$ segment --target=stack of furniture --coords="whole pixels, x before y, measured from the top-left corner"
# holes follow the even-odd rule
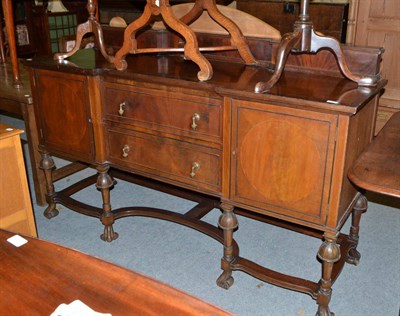
[[[217,280],[219,287],[228,288],[234,283],[233,271],[239,270],[270,283],[310,295],[318,304],[317,316],[331,315],[329,306],[333,285],[345,263],[357,264],[361,257],[357,250],[361,215],[367,208],[367,201],[361,189],[367,181],[354,181],[365,165],[357,166],[373,139],[379,97],[388,81],[379,77],[382,49],[343,47],[316,34],[308,17],[308,1],[302,1],[300,14],[293,33],[284,36],[281,42],[265,38],[247,38],[242,42],[240,33],[215,6],[215,1],[197,0],[194,8],[180,19],[175,17],[166,0],[148,0],[143,15],[127,27],[123,35],[118,29],[103,33],[94,14],[94,1],[88,1],[89,19],[78,31],[77,40],[86,32],[94,32],[100,50],[73,51],[70,55],[56,55],[57,59],[39,58],[25,62],[30,73],[41,155],[40,167],[45,173],[48,205],[44,215],[50,219],[59,213],[55,206],[60,203],[77,212],[99,218],[104,227],[101,239],[110,242],[119,237],[114,230],[114,222],[128,216],[146,216],[164,219],[190,227],[210,236],[223,244],[222,273]],[[239,225],[236,213],[324,240],[316,252],[322,267],[321,280],[313,281],[298,278],[273,271],[241,256],[233,234]],[[115,177],[167,192],[198,202],[193,208],[182,214],[168,210],[130,206],[112,210],[112,189],[115,184]],[[53,172],[55,167],[53,155],[66,157],[95,167],[99,174],[82,180],[61,191],[55,191]],[[185,26],[201,15],[200,8],[219,17],[215,20],[226,27],[229,35],[194,33]],[[74,193],[95,184],[103,207],[95,207],[73,198]],[[176,32],[144,28],[153,16],[159,16]],[[216,206],[222,211],[217,227],[201,219]],[[350,216],[352,223],[348,236],[340,230]],[[203,47],[218,47],[210,53],[201,53]],[[349,170],[353,170],[353,180],[359,188],[348,179]],[[243,52],[251,52],[251,59],[243,58]],[[105,47],[116,50],[115,59]],[[398,122],[396,116],[388,127]]]
[[[377,118],[375,133],[379,131],[391,116],[400,109],[398,94],[398,82],[395,77],[399,71],[393,55],[397,51],[396,46],[400,41],[393,26],[395,21],[399,19],[395,5],[396,1],[390,1],[384,6],[378,2],[364,1],[360,4],[358,0],[349,0],[347,43],[365,46],[385,47],[386,51],[384,61],[382,65],[382,73],[385,78],[389,79],[389,83],[380,101]],[[34,117],[28,118],[29,107],[23,105],[29,104],[30,90],[29,84],[25,82],[26,74],[20,74],[21,69],[18,65],[16,44],[11,40],[9,43],[10,57],[6,70],[7,75],[2,74],[1,78],[4,89],[9,91],[6,98],[2,98],[1,109],[4,113],[10,113],[24,119],[27,126],[28,140],[31,150],[31,159],[34,171],[35,187],[36,194],[39,204],[44,204],[44,179],[37,170],[39,155],[34,149],[38,147],[35,138],[35,131],[29,126],[34,126]],[[11,39],[15,38],[15,30],[10,26],[15,25],[12,10],[12,0],[2,0],[2,6],[8,32]],[[100,12],[103,6],[105,12],[111,13],[116,10],[123,11],[133,10],[124,1],[101,1]],[[79,24],[88,16],[85,7],[86,1],[80,0],[78,1],[69,1],[65,3],[67,7],[77,13]],[[114,42],[115,30],[108,31],[111,35],[105,39],[109,43]],[[243,11],[251,1],[238,1],[238,5]],[[0,44],[0,61],[5,63],[4,47]],[[15,90],[16,97],[11,92],[11,86],[19,87],[23,86],[22,90]],[[217,1],[222,4],[229,4],[231,1]],[[144,0],[137,2],[142,6],[146,4]],[[5,106],[4,103],[16,103],[16,105]],[[34,10],[40,10],[42,6],[37,6]],[[26,7],[26,1],[19,1]],[[0,43],[4,41],[4,36],[0,38]],[[27,108],[23,112],[20,105]],[[281,0],[281,12],[284,4]],[[26,14],[33,14],[27,9]],[[388,36],[391,40],[383,41]],[[295,15],[288,12],[287,16]],[[47,50],[46,45],[40,45]],[[119,43],[123,40],[120,35]],[[41,33],[36,31],[33,35]],[[377,23],[381,20],[385,23]],[[42,28],[38,24],[36,28]],[[186,0],[177,2],[188,2]],[[0,96],[4,95],[2,91]],[[266,20],[270,23],[274,22]]]
[[[387,81],[378,77],[382,49],[338,47],[335,53],[341,60],[341,67],[359,75],[343,78],[334,55],[325,49],[316,55],[306,54],[311,43],[311,52],[319,38],[312,35],[312,25],[307,18],[307,4],[302,1],[302,13],[292,36],[284,37],[281,45],[277,41],[264,38],[245,39],[258,65],[245,65],[239,51],[220,51],[204,54],[213,69],[213,74],[205,79],[198,76],[199,64],[179,46],[183,27],[174,17],[166,2],[149,1],[142,20],[127,27],[114,60],[104,53],[106,46],[118,46],[118,37],[113,35],[114,43],[105,41],[100,51],[78,51],[67,59],[38,58],[26,64],[30,71],[35,106],[40,134],[41,167],[46,174],[49,204],[44,214],[49,218],[57,216],[57,202],[85,215],[98,217],[104,226],[102,239],[109,242],[119,237],[114,230],[114,222],[128,216],[147,216],[169,220],[195,229],[212,237],[223,244],[222,273],[217,280],[219,287],[228,288],[233,285],[233,271],[240,270],[267,282],[308,294],[317,301],[319,316],[329,315],[332,286],[345,263],[357,264],[360,258],[357,248],[361,215],[367,208],[366,198],[347,178],[348,171],[373,138],[378,99]],[[236,213],[322,239],[322,244],[316,252],[322,264],[322,278],[316,282],[286,275],[269,269],[241,256],[233,234],[238,225]],[[130,205],[112,210],[112,188],[115,184],[114,178],[127,180],[194,200],[197,204],[183,215],[171,211]],[[56,191],[52,179],[54,164],[52,155],[60,155],[94,166],[99,173],[60,191]],[[287,46],[305,54],[283,54],[285,67],[266,93],[255,93],[254,89],[259,82],[271,82],[271,65],[280,65],[274,59],[276,50],[285,52]],[[235,42],[230,35],[212,35],[196,33],[195,47],[227,47]],[[94,184],[101,193],[102,207],[94,207],[72,197],[75,192]],[[149,14],[162,16],[177,33],[151,29],[135,32],[149,20]],[[222,212],[217,228],[201,219],[217,205]],[[352,216],[352,226],[348,235],[341,232],[342,225]],[[194,10],[185,15],[182,21],[192,21]],[[199,0],[195,3],[204,8],[212,1]],[[94,25],[92,9],[88,21]],[[284,45],[288,38],[292,46]],[[155,44],[156,49],[145,50]],[[54,100],[61,103],[54,108]],[[156,51],[160,54],[145,54]]]

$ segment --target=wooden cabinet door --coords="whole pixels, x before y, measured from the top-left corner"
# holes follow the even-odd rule
[[[40,70],[35,72],[35,110],[38,115],[41,143],[45,145],[48,150],[65,154],[76,159],[86,161],[92,159],[94,155],[93,146],[93,134],[90,113],[87,78],[84,76]]]
[[[233,117],[231,198],[249,208],[265,214],[296,221],[304,221],[323,225],[326,221],[334,152],[337,121],[337,115],[312,112],[277,106],[240,101],[233,101]]]

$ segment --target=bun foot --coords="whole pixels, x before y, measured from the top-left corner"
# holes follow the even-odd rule
[[[44,216],[48,219],[50,219],[57,216],[59,213],[59,211],[55,208],[55,204],[54,206],[48,206],[44,212]]]
[[[230,272],[225,272],[225,270],[217,280],[216,282],[218,286],[224,289],[228,289],[232,286],[234,282],[234,278],[232,277]]]
[[[114,231],[112,226],[106,226],[104,229],[104,233],[100,235],[101,240],[109,242],[113,242],[112,241],[117,239],[119,235],[115,232]]]
[[[360,252],[359,252],[354,248],[350,248],[348,252],[347,258],[346,261],[349,265],[350,264],[357,266],[359,264],[361,256]]]
[[[335,313],[327,311],[329,312],[327,313],[322,313],[322,314],[318,312],[317,311],[316,316],[335,316]]]
[[[335,315],[332,311],[331,313],[328,307],[324,308],[325,307],[319,307],[317,312],[316,315],[317,316],[335,316]]]

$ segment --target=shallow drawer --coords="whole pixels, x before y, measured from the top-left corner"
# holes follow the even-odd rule
[[[191,137],[216,142],[221,142],[221,108],[222,100],[181,93],[144,88],[118,84],[104,83],[103,96],[107,120],[115,121],[125,124],[133,125],[140,128],[144,128],[161,131],[171,134]]]
[[[165,179],[169,182],[176,183],[176,181],[186,184],[185,187],[192,187],[205,189],[206,191],[220,192],[221,156],[221,152],[215,149],[191,144],[164,137],[154,136],[146,133],[134,132],[126,133],[126,131],[121,131],[113,129],[107,129],[107,135],[108,145],[107,149],[108,153],[108,160],[113,163],[141,171],[144,175],[148,174],[153,175],[158,179]]]

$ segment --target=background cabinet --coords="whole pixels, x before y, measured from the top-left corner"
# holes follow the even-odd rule
[[[16,0],[12,2],[14,15],[15,33],[17,49],[18,55],[22,57],[28,57],[36,53],[36,49],[33,36],[33,29],[31,11],[31,2],[26,0]],[[0,6],[0,25],[2,29],[4,27],[3,33],[7,36],[4,25],[3,20],[3,8],[4,7]]]
[[[61,40],[59,39],[69,36],[74,36],[76,33],[76,28],[78,24],[78,14],[74,11],[55,13],[47,12],[43,6],[38,6],[32,5],[31,9],[32,23],[33,28],[38,31],[33,32],[33,40],[37,53],[41,55],[50,55],[62,51],[61,46]]]

